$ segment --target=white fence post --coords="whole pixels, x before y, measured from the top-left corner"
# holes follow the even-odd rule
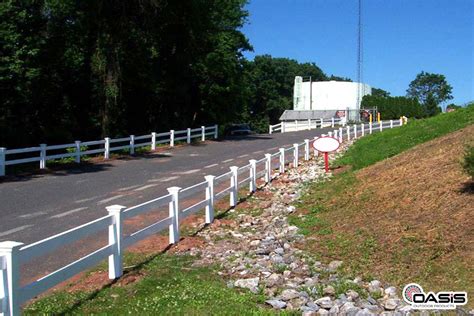
[[[311,119],[308,119],[308,123],[307,126],[308,124],[307,129],[308,130],[312,129],[311,128]]]
[[[338,129],[334,130],[334,138],[337,139],[338,139],[338,130],[336,130]]]
[[[350,128],[350,126],[347,126],[347,139],[349,142],[351,138],[350,137],[350,131],[351,133]]]
[[[75,161],[76,163],[80,163],[81,159],[81,141],[75,141]]]
[[[331,127],[334,128],[335,123],[334,118],[333,116],[331,119]]]
[[[187,144],[190,144],[191,142],[191,129],[189,128],[187,128]]]
[[[399,121],[399,125],[402,126],[403,125],[403,121],[402,116]]]
[[[323,125],[324,121],[322,117],[320,120],[321,128],[323,128]]]
[[[299,121],[295,120],[295,131],[296,131],[300,130],[298,128],[298,122]]]
[[[294,149],[294,153],[293,166],[294,168],[298,167],[299,153],[299,147],[297,143],[293,144]]]
[[[369,134],[372,134],[372,122],[369,122]]]
[[[134,135],[130,135],[130,146],[129,151],[130,149],[130,153],[132,156],[135,152],[135,137]]]
[[[201,126],[201,141],[205,141],[205,126]]]
[[[173,147],[174,145],[174,141],[175,137],[174,133],[176,132],[174,130],[170,130],[170,146]]]
[[[361,135],[364,136],[365,136],[365,124],[363,123],[361,123]]]
[[[110,157],[110,138],[106,137],[108,138],[105,138],[104,151],[104,159],[109,159]]]
[[[108,232],[108,237],[109,245],[114,245],[113,254],[109,256],[108,261],[109,279],[114,279],[118,278],[123,275],[123,256],[122,235],[123,221],[122,217],[122,213],[126,208],[125,206],[117,205],[107,206],[106,209],[110,215],[114,216],[114,224],[109,225]]]
[[[250,167],[250,190],[251,192],[255,192],[257,188],[256,183],[256,162],[258,162],[254,159],[250,160],[249,159]]]
[[[390,127],[392,130],[393,126],[393,120],[390,120]]]
[[[271,173],[272,169],[271,162],[271,154],[267,154],[269,153],[265,154],[266,161],[265,162],[265,182],[268,183],[271,181]]]
[[[6,148],[2,147],[0,147],[0,176],[5,176],[5,171],[6,153]]]
[[[333,134],[330,130],[328,133],[329,138],[330,137],[334,136],[333,135]]]
[[[318,152],[314,147],[313,145],[313,151],[314,157],[317,157],[319,153]],[[315,136],[313,140],[314,141],[318,139],[320,137],[316,136]]]
[[[209,224],[213,222],[214,218],[214,180],[215,176],[211,175],[208,175],[204,177],[207,182],[207,184],[205,196],[208,203],[207,204],[205,210],[205,220],[206,224]]]
[[[279,148],[280,156],[280,163],[279,170],[282,175],[285,171],[285,148]]]
[[[45,144],[40,144],[41,149],[40,150],[40,169],[45,169],[46,167],[46,149],[47,145]]]
[[[214,126],[215,133],[214,134],[214,139],[217,139],[218,137],[218,126],[216,123]]]
[[[169,203],[169,217],[173,217],[171,223],[169,226],[169,243],[172,244],[178,243],[180,238],[179,225],[179,191],[182,189],[179,187],[171,187],[167,189],[173,200]]]
[[[309,139],[306,139],[304,140],[305,144],[305,153],[304,158],[307,162],[310,158],[310,148],[309,141],[310,143]]]
[[[285,133],[286,129],[286,123],[287,122],[283,121],[281,127],[281,132],[284,133]]]
[[[272,134],[272,125],[269,125],[269,134]]]
[[[3,305],[0,310],[5,315],[20,315],[20,297],[19,293],[20,281],[20,273],[19,250],[25,244],[12,241],[6,241],[4,242],[0,242],[0,257],[4,257],[6,261],[6,269],[3,269],[1,279],[4,284],[1,284],[4,296],[3,301],[4,299]]]
[[[382,119],[379,123],[379,128],[381,133],[383,130],[383,122]]]
[[[236,166],[231,166],[230,169],[232,173],[231,179],[230,200],[230,205],[231,207],[235,207],[237,205],[238,195],[238,167]]]
[[[343,129],[341,126],[339,129],[339,142],[342,143],[343,141]]]
[[[354,139],[357,138],[357,124],[354,124]]]
[[[151,135],[151,150],[155,151],[156,149],[156,132],[152,132]]]

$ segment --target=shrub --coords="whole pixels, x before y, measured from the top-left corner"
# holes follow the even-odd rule
[[[464,170],[470,175],[473,180],[474,180],[474,146],[468,146],[466,149],[464,157],[463,166]]]

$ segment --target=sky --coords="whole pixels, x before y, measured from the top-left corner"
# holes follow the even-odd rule
[[[445,75],[448,82],[453,88],[453,99],[448,103],[463,104],[474,99],[474,0],[362,0],[363,48],[363,81],[374,87],[381,88],[390,92],[392,96],[405,95],[409,84],[421,71]],[[302,62],[314,62],[327,74],[357,79],[357,42],[358,0],[250,0],[245,9],[249,12],[248,22],[243,28],[243,32],[249,39],[255,52],[245,52],[245,57],[252,60],[255,55],[269,54],[275,57],[287,57]]]

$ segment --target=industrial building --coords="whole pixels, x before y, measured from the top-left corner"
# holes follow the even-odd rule
[[[294,84],[293,106],[293,110],[286,110],[280,118],[280,122],[289,121],[315,119],[324,119],[339,118],[343,121],[360,121],[360,105],[363,96],[372,94],[372,88],[367,84],[355,82],[337,81],[319,81],[313,82],[310,77],[309,80],[305,80],[300,76],[296,76]]]

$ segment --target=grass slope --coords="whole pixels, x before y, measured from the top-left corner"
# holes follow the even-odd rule
[[[357,141],[345,155],[338,161],[338,165],[349,164],[354,168],[337,175],[328,182],[310,185],[306,194],[302,198],[295,213],[290,219],[293,224],[302,228],[302,232],[308,237],[302,247],[314,253],[319,260],[328,261],[337,259],[345,262],[345,273],[353,276],[360,275],[368,279],[377,278],[401,287],[410,282],[419,282],[426,290],[465,290],[470,297],[474,295],[474,220],[472,212],[474,200],[470,178],[462,169],[461,163],[465,143],[474,140],[474,107],[453,113],[444,114],[434,118],[412,122],[408,126],[369,136]]]
[[[391,157],[417,145],[460,129],[466,126],[474,123],[474,106],[470,106],[450,113],[444,113],[428,119],[410,121],[409,124],[401,128],[396,128],[362,138],[355,143],[342,158],[336,163],[339,165],[350,165],[355,170],[360,169],[373,164],[384,159]]]

